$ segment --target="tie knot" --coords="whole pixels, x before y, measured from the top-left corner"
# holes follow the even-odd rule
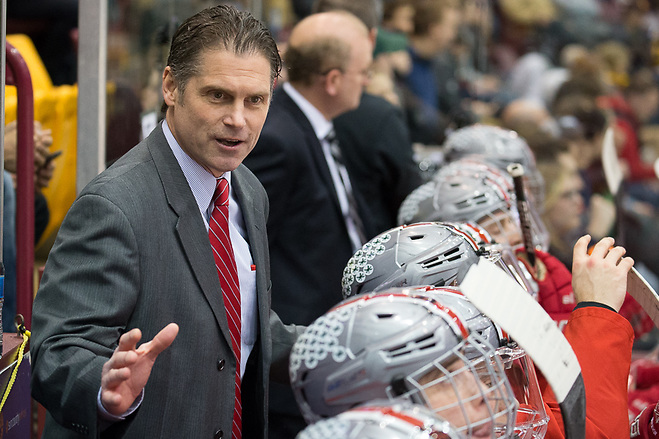
[[[227,206],[229,203],[229,184],[227,180],[223,177],[218,179],[217,178],[215,191],[213,195],[213,202],[214,206]]]
[[[326,141],[331,145],[336,144],[337,142],[336,134],[333,127],[325,137],[325,141]]]

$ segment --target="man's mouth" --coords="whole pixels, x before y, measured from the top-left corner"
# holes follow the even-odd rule
[[[234,147],[238,145],[238,144],[242,142],[241,140],[225,138],[219,138],[218,137],[217,142],[225,146],[230,147]]]
[[[491,421],[487,423],[487,424],[479,426],[472,431],[472,433],[471,437],[474,438],[493,438],[492,425]]]

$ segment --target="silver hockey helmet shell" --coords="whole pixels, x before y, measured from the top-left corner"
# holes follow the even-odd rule
[[[497,241],[514,245],[521,243],[522,235],[512,177],[489,165],[476,162],[471,159],[464,159],[451,164],[436,174],[433,180],[414,190],[402,203],[398,215],[399,222],[404,224],[412,222],[430,221],[477,222],[486,227]],[[544,250],[548,247],[549,235],[536,210],[529,203],[530,223],[534,247]]]
[[[511,178],[492,179],[487,172],[474,173],[437,173],[435,178],[416,189],[408,195],[399,208],[398,219],[401,224],[406,224],[425,221],[438,221],[457,222],[476,221],[489,213],[497,210],[516,211],[512,182]]]
[[[470,332],[475,332],[494,349],[507,346],[508,338],[506,334],[463,295],[458,285],[457,287],[446,287],[436,288],[432,287],[420,288],[415,289],[415,295],[420,297],[427,296],[429,300],[434,300],[449,308],[459,315],[462,320],[467,326]]]
[[[431,285],[438,286],[449,285],[462,279],[470,266],[478,260],[477,252],[478,248],[477,243],[466,238],[465,234],[456,231],[455,227],[446,224],[429,222],[396,227],[377,236],[367,243],[351,257],[344,270],[342,280],[342,290],[344,298],[371,291],[379,291],[387,288],[420,285]]]
[[[322,420],[312,424],[299,433],[296,439],[463,439],[466,437],[459,433],[446,421],[438,417],[424,406],[406,401],[397,402],[383,401],[375,401],[367,404],[344,412],[334,417]]]
[[[331,416],[373,399],[402,397],[425,404],[441,415],[442,410],[459,407],[458,413],[449,411],[453,418],[446,418],[462,431],[475,432],[484,430],[511,431],[515,416],[516,404],[501,364],[490,344],[475,332],[471,332],[459,314],[449,307],[443,305],[422,287],[409,289],[395,288],[383,292],[366,294],[346,300],[315,321],[296,342],[290,358],[290,376],[296,399],[303,415],[308,422]],[[448,380],[448,396],[454,400],[445,407],[431,405],[432,395],[426,394],[430,387]],[[473,381],[469,387],[475,394],[465,395],[462,387],[458,388],[456,382],[465,383],[464,379]],[[446,377],[435,376],[431,384],[422,380],[430,371],[440,371]],[[448,369],[455,361],[461,361],[460,367],[453,370]],[[477,405],[481,411],[477,415],[470,409]],[[463,407],[459,399],[464,398],[468,407]]]
[[[533,280],[522,262],[518,260],[512,248],[508,244],[495,243],[485,228],[474,222],[444,222],[443,224],[454,228],[458,233],[462,233],[465,237],[478,245],[478,254],[492,262],[513,278],[530,294],[537,299],[538,291],[538,286]]]
[[[486,156],[480,155],[469,155],[448,164],[437,171],[432,179],[440,180],[447,175],[461,175],[469,177],[472,176],[478,178],[484,175],[489,179],[496,183],[499,187],[505,188],[509,193],[514,203],[515,217],[517,214],[517,208],[516,199],[513,182],[511,177],[507,170],[499,168],[496,164],[491,163]],[[538,197],[531,190],[528,183],[525,179],[524,191],[527,200],[528,210],[530,215],[531,229],[534,245],[541,250],[547,251],[550,241],[550,237],[545,225],[541,218],[542,205],[533,201]],[[544,181],[540,183],[544,186]]]
[[[448,135],[443,145],[444,155],[447,162],[452,162],[471,155],[478,154],[487,156],[489,161],[504,170],[511,163],[520,163],[527,169],[536,168],[535,158],[527,142],[514,131],[500,127],[482,124],[474,124],[455,130]]]
[[[500,127],[481,124],[474,124],[454,131],[448,135],[443,146],[445,160],[449,163],[474,154],[481,155],[489,162],[505,171],[510,163],[521,163],[525,170],[525,179],[530,193],[537,210],[541,211],[544,200],[544,180],[536,165],[535,157],[527,142],[514,131]]]

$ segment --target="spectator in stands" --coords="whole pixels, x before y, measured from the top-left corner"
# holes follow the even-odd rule
[[[409,74],[403,79],[404,89],[403,104],[413,141],[425,144],[442,144],[448,123],[447,113],[450,109],[440,107],[440,96],[444,84],[440,84],[437,79],[436,64],[437,57],[448,48],[450,44],[456,36],[460,20],[459,4],[453,0],[439,2],[431,0],[416,0],[414,4],[415,12],[414,32],[410,35],[409,50],[412,61],[412,68]]]

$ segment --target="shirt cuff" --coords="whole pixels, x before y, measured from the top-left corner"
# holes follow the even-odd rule
[[[108,412],[102,404],[101,399],[101,387],[99,390],[97,397],[97,408],[100,418],[106,421],[113,422],[123,421],[129,416],[137,410],[141,404],[144,396],[144,389],[142,389],[141,393],[135,400],[131,406],[121,415],[117,416],[112,414]]]
[[[579,303],[575,306],[574,310],[581,308],[590,307],[599,307],[611,310],[612,311],[617,313],[617,311],[613,308],[605,304],[599,302],[591,301],[584,301]]]

